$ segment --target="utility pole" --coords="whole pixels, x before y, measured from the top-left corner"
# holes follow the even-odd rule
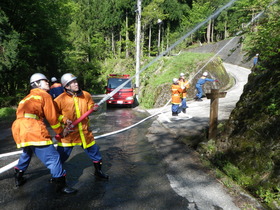
[[[138,90],[137,92],[139,93],[140,81],[139,77],[140,65],[141,48],[140,44],[141,38],[141,0],[137,0],[136,21],[137,21],[136,24],[137,31],[136,32],[136,72],[135,83]],[[139,95],[137,93],[136,97],[138,101],[139,98]]]

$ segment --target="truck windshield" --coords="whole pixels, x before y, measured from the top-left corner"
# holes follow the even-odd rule
[[[109,78],[108,81],[108,88],[113,89],[117,88],[119,86],[128,80],[129,79],[115,78]],[[122,89],[128,89],[132,88],[131,83],[131,81],[127,83]]]

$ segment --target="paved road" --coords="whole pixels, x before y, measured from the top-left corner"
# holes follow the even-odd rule
[[[13,170],[11,169],[0,174],[0,210],[21,210],[30,209],[34,210],[65,209],[70,210],[83,209],[130,209],[136,210],[149,209],[187,209],[188,201],[176,193],[170,186],[165,169],[160,157],[151,144],[147,141],[146,134],[153,120],[148,120],[136,127],[120,133],[102,138],[97,138],[97,143],[100,147],[103,158],[103,170],[110,175],[109,181],[102,181],[94,178],[93,174],[94,172],[93,165],[81,147],[75,147],[69,159],[63,166],[67,171],[67,178],[69,185],[79,190],[78,193],[74,195],[65,196],[54,193],[53,185],[48,182],[50,176],[49,172],[35,156],[32,159],[29,167],[25,174],[27,180],[26,184],[17,189],[14,187]],[[90,116],[92,128],[95,136],[125,128],[149,116],[149,114],[143,110],[123,109],[114,109],[110,110],[103,110]],[[5,139],[0,139],[0,153],[15,151],[15,145],[10,135]],[[20,155],[13,155],[0,159],[1,167],[17,159]],[[2,146],[6,150],[1,150]]]
[[[153,122],[148,137],[149,141],[153,143],[157,151],[162,155],[162,160],[167,164],[167,176],[172,187],[177,194],[185,198],[189,201],[188,209],[205,209],[209,210],[213,209],[237,209],[242,208],[242,205],[252,205],[248,203],[254,203],[255,208],[263,209],[248,195],[243,195],[244,202],[237,201],[235,197],[231,195],[223,185],[209,174],[209,171],[202,167],[199,160],[199,156],[179,140],[187,136],[198,135],[204,132],[209,123],[210,107],[210,100],[204,98],[202,102],[191,101],[187,102],[189,107],[186,114],[180,113],[178,117],[171,116],[171,105],[164,108],[148,110],[152,114],[162,111],[162,114],[159,114],[157,120]],[[224,64],[226,71],[235,78],[236,83],[227,93],[226,97],[219,99],[219,120],[226,120],[238,101],[243,91],[243,87],[247,82],[248,76],[250,72],[248,69],[229,64]],[[194,144],[192,141],[190,144]]]

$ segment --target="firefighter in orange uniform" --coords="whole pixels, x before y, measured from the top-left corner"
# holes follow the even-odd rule
[[[185,75],[186,74],[182,73],[180,75],[179,81],[179,85],[181,86],[185,86],[181,95],[181,99],[182,111],[184,113],[186,113],[186,108],[188,108],[186,101],[187,91],[186,89],[190,88],[189,87],[188,81],[185,80]]]
[[[97,111],[98,107],[92,99],[91,95],[87,92],[80,89],[77,81],[77,77],[70,73],[65,73],[61,78],[61,82],[64,88],[65,88],[65,92],[58,96],[54,101],[57,107],[60,114],[59,119],[63,123],[70,124],[81,116],[86,112],[93,107]],[[104,174],[101,169],[102,162],[102,158],[97,145],[95,142],[94,137],[92,133],[89,129],[89,121],[88,117],[83,120],[65,137],[58,140],[58,145],[57,150],[60,154],[61,160],[63,164],[66,161],[70,155],[72,151],[74,146],[82,146],[84,150],[93,162],[95,169],[95,176],[104,179],[109,179],[108,175]]]
[[[181,95],[183,92],[185,88],[185,85],[180,86],[179,84],[179,80],[176,78],[174,78],[173,81],[173,83],[171,87],[172,99],[171,104],[172,102],[172,116],[178,116],[178,113],[179,107],[181,103]]]
[[[33,154],[35,154],[44,164],[50,171],[52,175],[52,179],[56,185],[56,191],[67,194],[75,193],[77,190],[67,187],[65,177],[66,173],[63,169],[60,161],[60,157],[54,146],[43,119],[46,118],[46,119],[57,134],[62,133],[63,129],[58,120],[58,113],[57,113],[51,96],[47,92],[49,89],[49,83],[47,78],[42,73],[34,73],[30,79],[31,91],[24,99],[20,101],[16,114],[17,118],[13,123],[12,130],[13,137],[18,148],[23,148],[23,152],[20,157],[17,165],[15,168],[15,182],[17,187],[23,185],[26,180],[23,176],[24,173],[27,169]],[[63,132],[65,136],[67,131]]]

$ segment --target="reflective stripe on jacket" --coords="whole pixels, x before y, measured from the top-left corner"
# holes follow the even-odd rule
[[[94,106],[94,102],[91,97],[89,93],[85,91],[81,91],[78,95],[70,95],[69,93],[65,92],[60,95],[54,100],[60,114],[59,120],[65,123],[67,119],[73,122],[81,116],[87,111]],[[88,117],[76,125],[73,129],[74,131],[69,133],[65,138],[61,138],[58,142],[59,146],[67,147],[71,146],[82,145],[85,149],[95,144],[94,135],[93,137],[92,131],[89,130],[89,122]]]
[[[186,85],[185,88],[184,90],[183,88],[183,91],[181,95],[181,98],[186,98],[187,94],[187,90],[190,86],[189,87],[188,81],[183,81],[179,80],[179,84],[181,87],[185,85]]]
[[[181,102],[181,94],[183,91],[180,86],[181,85],[175,84],[174,83],[171,87],[172,99],[171,103],[174,104],[180,104]]]
[[[52,97],[45,91],[38,88],[36,88],[31,90],[29,94],[24,99],[20,101],[17,111],[16,115],[17,119],[13,123],[12,128],[12,132],[14,140],[18,148],[29,146],[41,146],[53,144],[50,136],[43,119],[46,118],[46,119],[57,134],[62,132],[62,127],[58,120],[58,113],[56,112]]]

